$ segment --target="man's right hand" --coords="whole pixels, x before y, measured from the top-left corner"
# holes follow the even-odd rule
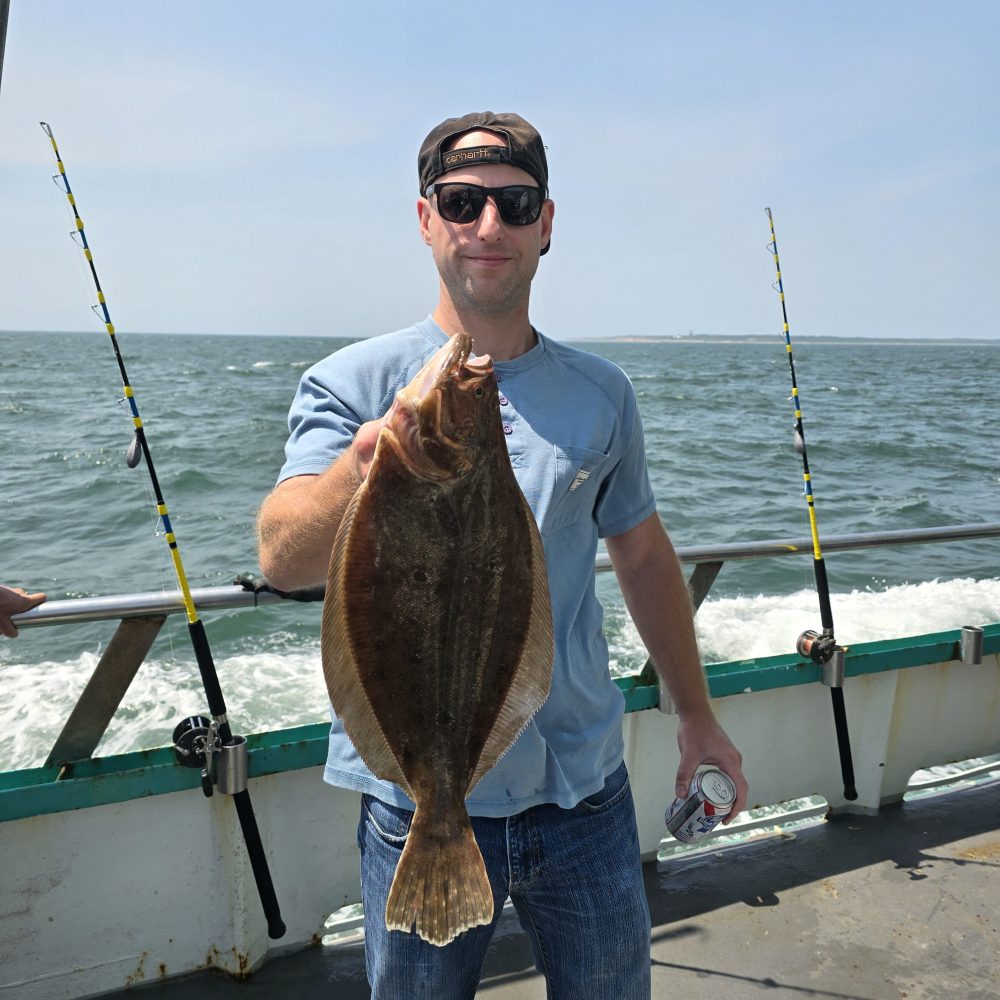
[[[259,562],[266,579],[278,590],[291,591],[317,586],[325,581],[333,543],[345,510],[370,470],[384,418],[360,424],[351,446],[321,475],[303,475],[288,479],[279,484],[262,505],[258,520]]]
[[[356,433],[352,447],[355,454],[357,473],[362,482],[366,479],[372,463],[379,434],[385,422],[385,417],[376,420],[367,422],[361,425]]]

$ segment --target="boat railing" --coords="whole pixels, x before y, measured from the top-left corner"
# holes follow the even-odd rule
[[[91,757],[168,616],[185,612],[180,590],[49,601],[12,619],[19,628],[118,620],[118,626],[45,762],[49,766]],[[809,555],[813,552],[811,537],[679,547],[676,552],[682,564],[694,566],[688,582],[695,610],[702,604],[726,561]],[[824,538],[823,547],[826,552],[951,542],[1000,536],[1000,521],[917,529],[834,535]],[[253,608],[289,601],[322,601],[323,588],[283,595],[251,577],[241,577],[232,585],[191,589],[192,598],[199,612]],[[602,554],[595,560],[598,574],[612,570],[609,557]],[[651,666],[648,662],[641,675],[653,682]]]

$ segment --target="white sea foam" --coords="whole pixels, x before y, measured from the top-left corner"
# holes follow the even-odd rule
[[[882,590],[855,590],[849,593],[833,593],[831,603],[837,640],[845,645],[927,633],[1000,621],[1000,579],[977,580],[967,578],[900,585]],[[755,595],[704,601],[695,618],[701,656],[706,663],[722,662],[794,652],[796,637],[807,629],[822,630],[816,590],[805,589],[783,596]],[[615,634],[611,637],[612,673],[617,676],[637,670],[646,657],[634,623],[610,606],[607,613]]]
[[[215,659],[233,732],[245,734],[330,719],[318,645],[293,652],[234,656]],[[0,771],[42,765],[99,659],[89,651],[73,661],[35,664],[9,663],[3,665],[4,685],[8,694],[0,705]],[[207,706],[197,668],[185,649],[176,663],[148,659],[139,671],[95,752],[99,756],[169,745],[174,726],[187,715],[206,714]]]
[[[983,625],[1000,620],[1000,579],[977,580],[965,578],[902,585],[879,591],[867,590],[831,595],[831,603],[837,639],[845,645],[953,629],[966,625]],[[703,657],[708,663],[772,655],[793,651],[796,637],[807,628],[821,629],[817,597],[814,590],[802,590],[787,596],[736,597],[704,602],[695,619]]]
[[[982,625],[1000,620],[1000,579],[955,579],[832,595],[837,638],[846,645],[945,630],[967,624]],[[283,650],[216,657],[216,663],[234,732],[246,734],[329,719],[318,640]],[[28,664],[9,661],[3,665],[4,698],[0,703],[0,771],[42,765],[98,661],[98,655],[88,651],[73,661]],[[816,592],[806,589],[787,596],[736,597],[704,602],[695,619],[704,661],[717,662],[791,652],[800,631],[820,627]],[[170,744],[174,725],[187,715],[207,712],[198,670],[182,643],[171,661],[152,659],[143,665],[97,749],[99,756]],[[611,642],[614,674],[637,670],[645,655],[635,627],[626,619]],[[282,632],[271,636],[282,642]]]

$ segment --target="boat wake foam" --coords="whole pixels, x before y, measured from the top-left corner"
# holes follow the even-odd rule
[[[303,643],[300,636],[277,632],[269,636],[274,648],[268,649],[264,637],[254,640],[260,651],[215,656],[234,732],[246,734],[329,720],[329,706],[320,664],[319,640]],[[1000,579],[960,578],[831,595],[837,639],[846,645],[1000,621]],[[18,641],[3,647],[2,673],[5,696],[0,703],[0,771],[36,767],[44,762],[100,657],[90,650],[67,662],[18,662]],[[806,588],[786,596],[763,595],[706,600],[695,619],[704,662],[710,663],[789,653],[802,630],[820,627],[816,591]],[[144,663],[96,751],[98,756],[169,745],[175,724],[186,715],[206,712],[198,670],[188,650],[179,642],[171,658],[153,658]],[[607,625],[614,676],[636,673],[647,658],[640,640],[620,601],[607,606]]]

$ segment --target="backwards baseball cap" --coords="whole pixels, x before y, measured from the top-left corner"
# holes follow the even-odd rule
[[[418,172],[421,196],[425,194],[428,188],[438,177],[449,171],[482,164],[506,163],[524,170],[534,178],[542,189],[544,198],[548,196],[548,170],[545,148],[539,132],[518,114],[485,111],[448,119],[433,129],[424,140],[418,155]],[[483,130],[498,133],[506,140],[506,146],[492,145],[459,149],[445,150],[450,141],[468,132]],[[549,248],[548,243],[540,252],[545,254]]]

